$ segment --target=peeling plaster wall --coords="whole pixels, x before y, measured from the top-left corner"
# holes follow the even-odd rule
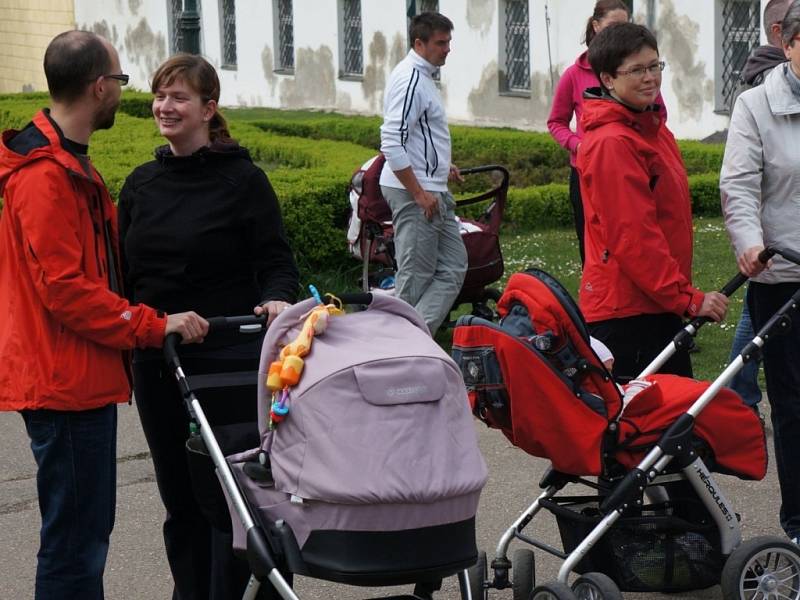
[[[149,90],[149,79],[160,63],[167,58],[169,42],[167,26],[166,2],[154,0],[129,0],[110,2],[103,0],[75,0],[75,19],[78,28],[93,31],[107,38],[119,53],[122,70],[131,76],[131,87],[142,90]]]
[[[368,114],[381,114],[384,86],[392,68],[407,54],[406,0],[362,0],[363,77],[341,79],[338,0],[294,0],[295,73],[275,72],[274,6],[272,0],[236,0],[238,68],[220,70],[223,104],[319,109]],[[529,0],[531,91],[522,97],[500,94],[504,68],[500,54],[503,22],[503,0],[439,0],[440,10],[455,22],[451,55],[441,73],[440,89],[451,122],[507,126],[544,130],[552,99],[553,83],[585,48],[581,41],[594,0]],[[661,52],[668,64],[661,90],[669,112],[669,126],[678,137],[701,138],[726,127],[729,117],[715,113],[717,45],[715,6],[718,0],[658,0],[655,15],[647,15],[647,2],[636,0],[634,18],[641,23],[653,18]],[[120,51],[123,68],[130,72],[134,86],[145,89],[152,71],[168,54],[166,1],[158,0],[75,0],[75,22],[109,36]],[[201,0],[203,54],[216,66],[220,65],[219,0]],[[548,29],[545,18],[545,6],[550,17],[548,50]],[[0,0],[0,11],[4,3],[19,0]]]

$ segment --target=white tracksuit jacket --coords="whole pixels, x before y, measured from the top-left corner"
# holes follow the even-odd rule
[[[380,185],[403,189],[404,187],[393,172],[411,166],[423,190],[435,192],[446,192],[451,156],[451,141],[444,106],[432,75],[436,68],[411,49],[408,54],[392,71],[386,88],[384,100],[384,121],[381,127],[381,148],[389,167],[382,170]]]

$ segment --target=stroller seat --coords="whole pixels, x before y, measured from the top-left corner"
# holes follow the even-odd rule
[[[623,393],[591,348],[587,328],[580,311],[565,289],[547,273],[534,269],[513,275],[497,306],[502,319],[499,325],[469,316],[460,318],[454,333],[453,357],[461,365],[474,413],[489,426],[501,429],[513,444],[531,454],[550,460],[557,471],[575,476],[608,475],[619,470],[618,465],[632,469],[658,440],[663,431],[688,409],[710,384],[687,378],[659,374],[646,377],[636,398],[623,411]],[[767,458],[764,433],[758,418],[732,390],[723,389],[696,419],[694,433],[712,450],[715,469],[747,479],[762,479],[766,472]]]

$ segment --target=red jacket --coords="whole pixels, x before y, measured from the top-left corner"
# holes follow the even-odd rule
[[[119,270],[116,256],[117,228],[114,207],[101,178],[88,161],[64,149],[58,131],[45,113],[39,112],[24,132],[6,131],[0,144],[0,194],[5,202],[0,224],[0,410],[40,409],[84,410],[129,400],[130,391],[125,349],[161,345],[167,318],[146,306],[134,306],[112,291]],[[11,151],[9,144],[21,152]],[[23,136],[11,143],[17,134]]]
[[[694,317],[702,304],[704,294],[692,286],[692,218],[687,176],[677,144],[660,116],[653,112],[636,113],[612,99],[587,96],[582,119],[584,138],[578,152],[577,164],[586,220],[586,257],[579,294],[580,306],[588,322],[646,314],[672,313]]]

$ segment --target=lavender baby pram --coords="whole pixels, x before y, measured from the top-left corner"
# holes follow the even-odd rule
[[[261,446],[223,458],[198,402],[183,378],[187,398],[196,413],[202,437],[217,468],[233,516],[234,548],[245,552],[254,576],[244,598],[254,598],[260,582],[269,579],[283,598],[296,598],[280,573],[291,573],[356,585],[417,584],[414,598],[430,583],[458,573],[463,598],[470,598],[465,570],[476,561],[475,512],[487,474],[478,446],[461,373],[449,357],[433,342],[424,323],[409,305],[392,297],[362,294],[359,301],[370,302],[365,310],[332,317],[325,333],[315,338],[300,382],[289,390],[289,416],[275,430],[268,431],[269,391],[260,384],[258,410]],[[261,358],[261,381],[282,347],[296,336],[315,300],[307,300],[284,311],[268,329]]]

